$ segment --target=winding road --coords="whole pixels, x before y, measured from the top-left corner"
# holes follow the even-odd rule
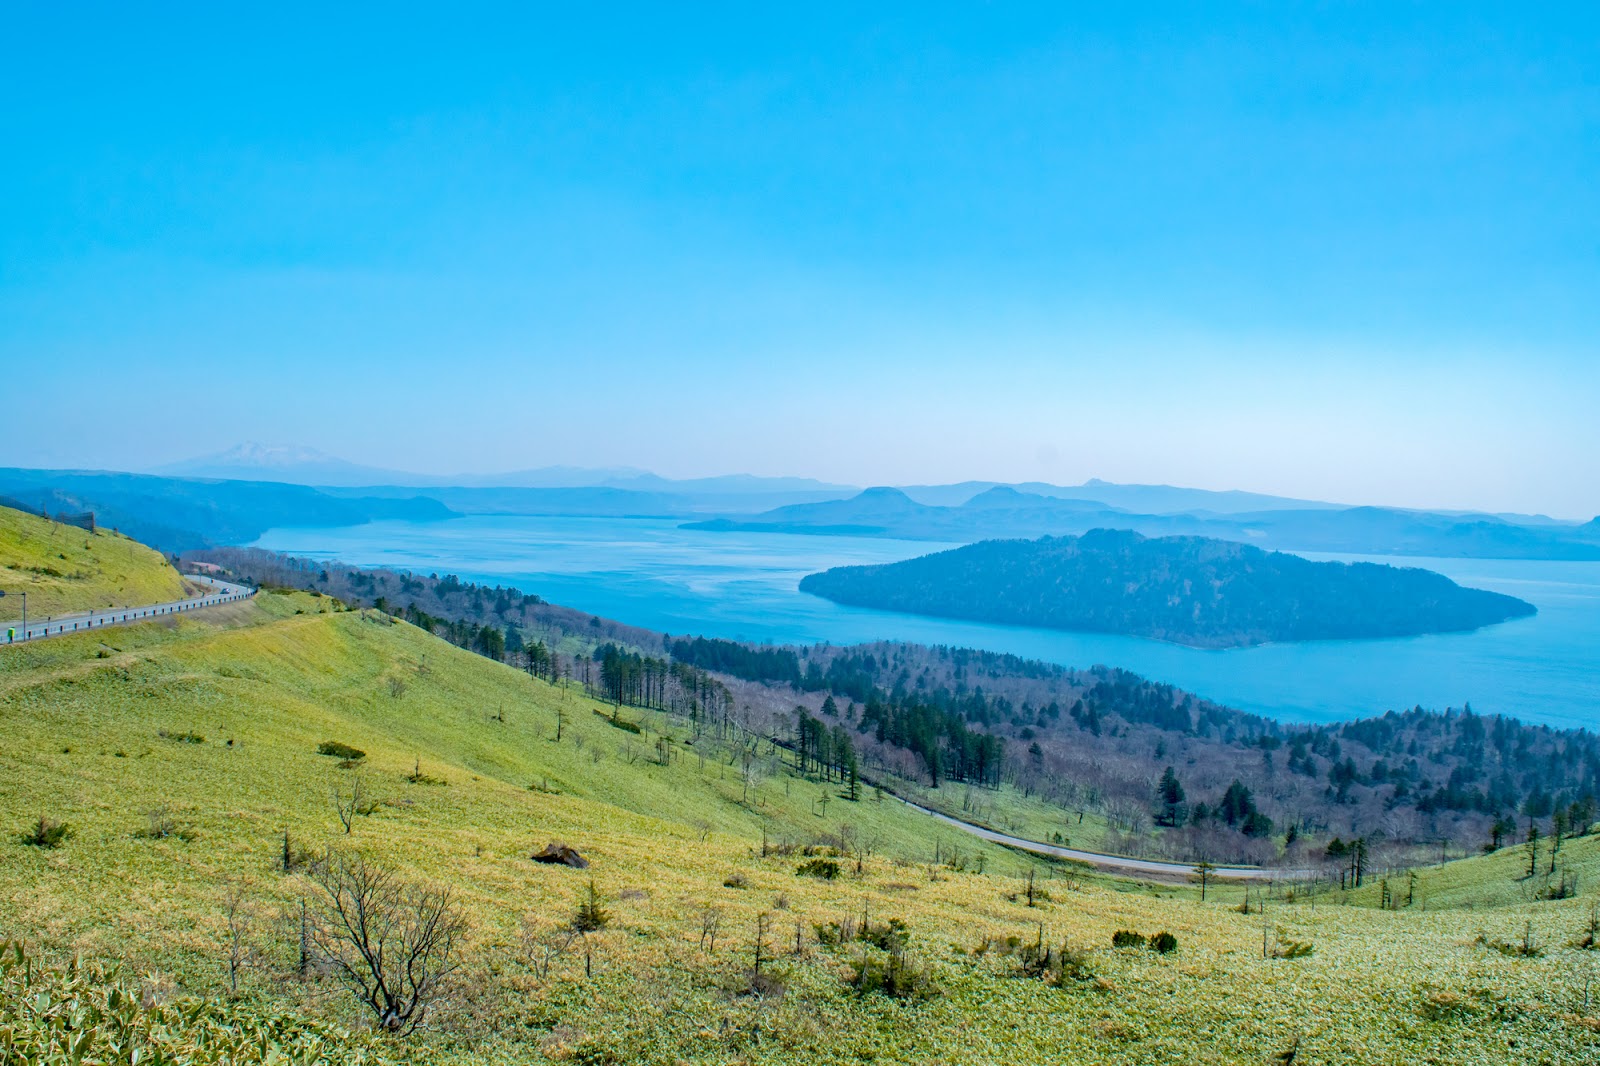
[[[1126,874],[1143,878],[1184,879],[1200,875],[1195,864],[1142,859],[1092,852],[1016,837],[964,821],[897,796],[898,801],[937,820],[987,841],[1030,852],[1087,863],[1105,872]],[[1210,879],[1232,881],[1259,881],[1310,876],[1310,871],[1249,866],[1216,866],[1209,872]]]
[[[936,820],[989,842],[1032,853],[1086,863],[1103,872],[1170,881],[1185,881],[1200,874],[1197,864],[1145,859],[1087,851],[1018,837],[965,821],[908,799],[881,781],[863,774],[860,780],[867,785],[877,787],[895,800]],[[1316,870],[1243,865],[1212,865],[1207,879],[1236,882],[1307,879],[1318,875]],[[794,745],[775,735],[761,735],[773,747],[793,751]]]
[[[257,591],[246,586],[202,575],[185,574],[186,580],[210,587],[213,591],[204,595],[181,600],[144,606],[116,608],[50,618],[45,621],[30,621],[24,631],[20,621],[0,623],[0,645],[19,643],[188,612],[253,597]]]
[[[251,598],[257,590],[204,575],[187,574],[185,579],[209,586],[213,591],[205,595],[160,604],[87,612],[29,624],[24,632],[20,623],[0,623],[0,646],[31,641],[183,613]],[[885,790],[899,802],[941,822],[986,841],[1037,854],[1083,862],[1107,872],[1147,878],[1186,879],[1200,875],[1196,865],[1097,853],[1013,836],[953,817]],[[1248,866],[1216,866],[1209,874],[1214,880],[1251,881],[1307,876],[1309,871]],[[778,746],[788,746],[774,737],[768,739]]]

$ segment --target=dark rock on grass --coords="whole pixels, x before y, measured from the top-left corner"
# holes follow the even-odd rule
[[[536,862],[555,865],[562,865],[578,869],[587,869],[590,864],[576,849],[561,843],[551,842],[542,850],[533,854],[530,858]]]

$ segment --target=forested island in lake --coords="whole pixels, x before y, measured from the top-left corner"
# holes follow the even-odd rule
[[[1433,571],[1368,563],[1317,562],[1236,542],[1188,536],[1151,538],[1129,531],[1097,529],[1078,536],[986,541],[893,564],[837,567],[802,579],[801,590],[842,604],[976,621],[1140,636],[1204,648],[1226,648],[1285,641],[1376,638],[1465,631],[1536,613],[1534,605],[1510,596],[1462,586]]]

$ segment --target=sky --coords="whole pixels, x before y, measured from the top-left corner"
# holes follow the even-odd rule
[[[1064,5],[516,6],[17,5],[0,14],[0,465],[144,469],[254,440],[302,444],[363,464],[428,473],[625,464],[679,477],[750,471],[859,484],[1088,479],[1236,488],[1358,503],[1597,515],[1600,499],[1600,6],[1431,4]]]

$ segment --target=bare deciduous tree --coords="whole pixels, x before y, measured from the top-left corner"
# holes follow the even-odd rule
[[[240,976],[245,968],[255,960],[256,952],[250,938],[251,921],[239,889],[231,888],[225,900],[224,909],[227,925],[226,951],[230,992],[237,993]]]
[[[714,907],[708,906],[701,912],[700,931],[700,947],[702,951],[715,954],[715,947],[720,925],[721,911]]]
[[[547,980],[555,962],[571,948],[573,943],[581,934],[573,927],[548,928],[530,916],[525,916],[522,921],[521,937],[524,960],[539,981]]]
[[[337,783],[330,789],[330,799],[340,823],[346,835],[352,834],[353,820],[362,811],[364,795],[361,777],[355,776],[352,781],[348,797]]]
[[[422,886],[403,881],[392,869],[366,860],[358,854],[332,851],[312,867],[311,876],[323,890],[322,906],[311,928],[312,947],[321,962],[371,1011],[380,1029],[405,1036],[425,1023],[429,1011],[440,1001],[460,963],[460,950],[466,927],[464,916],[448,888]]]

